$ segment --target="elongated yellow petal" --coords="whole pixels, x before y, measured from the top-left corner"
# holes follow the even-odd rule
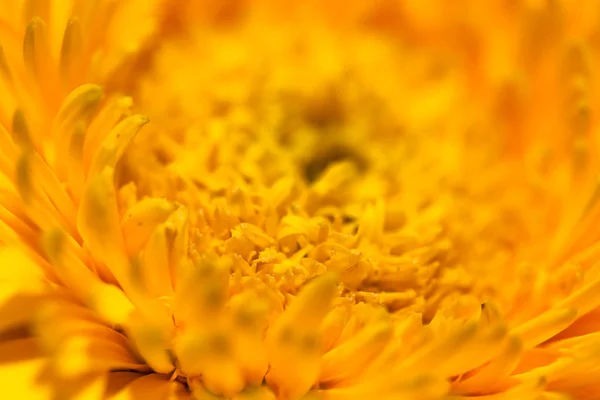
[[[505,347],[501,354],[486,365],[472,376],[458,383],[453,384],[453,390],[457,392],[466,394],[471,393],[478,393],[493,390],[498,385],[503,385],[502,380],[507,378],[517,365],[519,361],[519,357],[522,351],[522,343],[518,337],[512,336],[506,343]]]
[[[40,15],[36,15],[31,20],[27,26],[25,33],[23,45],[23,58],[25,66],[30,75],[36,83],[45,101],[52,105],[57,101],[58,86],[55,78],[56,74],[56,69],[51,57],[50,41],[48,28],[44,19]]]
[[[85,171],[88,172],[95,155],[100,149],[101,144],[114,127],[118,123],[124,118],[130,115],[130,109],[133,102],[131,98],[127,97],[119,97],[113,99],[104,107],[99,111],[97,116],[89,127],[84,146],[84,161]]]
[[[523,343],[523,348],[530,348],[539,344],[555,335],[570,325],[577,318],[577,310],[573,308],[557,308],[549,311],[537,317],[532,319],[511,331],[511,333],[520,337]]]
[[[72,200],[65,190],[63,185],[52,171],[46,162],[36,153],[31,153],[31,163],[36,175],[40,177],[37,183],[51,202],[52,206],[45,206],[50,210],[57,209],[59,218],[63,220],[73,237],[80,238],[75,228],[76,216],[76,208]]]
[[[169,233],[165,226],[161,225],[154,230],[147,243],[141,255],[142,280],[149,294],[154,297],[167,296],[172,294],[173,290],[171,279],[169,254],[170,252]]]
[[[114,168],[135,136],[144,125],[149,121],[147,117],[140,115],[133,115],[120,122],[109,132],[107,137],[103,140],[102,144],[94,156],[90,165],[89,176],[93,176],[102,172],[107,167]]]
[[[215,324],[221,316],[227,299],[229,280],[229,263],[225,260],[208,256],[188,265],[186,273],[181,275],[181,284],[176,290],[173,301],[173,313],[178,325],[193,326],[199,326],[207,324]]]
[[[86,246],[95,258],[105,264],[116,278],[119,284],[127,286],[131,282],[128,273],[128,263],[125,251],[125,245],[121,230],[115,190],[113,182],[113,171],[110,167],[90,179],[83,195],[77,218],[77,226]]]
[[[156,372],[164,374],[172,373],[175,369],[170,342],[172,341],[172,327],[159,325],[152,322],[143,320],[139,314],[135,314],[127,323],[127,331],[134,342],[141,355],[152,369]]]
[[[49,54],[48,43],[47,30],[45,22],[39,16],[35,16],[28,25],[24,39],[23,50],[25,64],[29,71],[34,77],[39,78],[45,64],[47,63]]]
[[[545,382],[542,378],[536,381],[518,385],[506,391],[488,395],[476,396],[480,400],[502,400],[523,399],[521,400],[530,399],[540,399],[543,393]],[[459,397],[460,400],[471,398],[470,397]]]
[[[384,377],[370,381],[365,382],[357,386],[353,386],[346,388],[326,390],[322,391],[323,398],[329,400],[357,400],[372,397],[389,400],[403,398],[419,400],[433,400],[442,398],[447,393],[449,385],[445,379],[439,377],[424,375],[412,375],[408,378],[399,376],[390,376],[384,373]]]
[[[74,126],[68,151],[67,180],[71,195],[76,203],[80,203],[85,187],[85,176],[83,164],[83,147],[85,139],[85,131],[86,127],[83,123],[79,123]]]
[[[349,318],[349,312],[346,307],[340,307],[335,307],[325,318],[323,322],[323,338],[322,349],[323,353],[327,353],[334,346],[338,343],[339,337],[341,336],[343,329]]]
[[[577,311],[579,315],[583,315],[600,305],[600,297],[599,293],[600,289],[600,280],[592,282],[571,294],[565,299],[557,304],[556,307],[564,307],[566,308],[571,307]]]
[[[427,371],[432,360],[435,360],[436,364],[445,367],[442,371],[446,373],[451,371],[452,365],[452,361],[456,358],[460,357],[460,350],[468,346],[477,334],[477,323],[470,321],[461,326],[457,327],[447,334],[436,340],[431,344],[416,352],[411,356],[407,358],[403,364],[403,368],[418,371]]]
[[[264,331],[267,325],[267,317],[268,307],[267,303],[259,298],[253,292],[247,292],[232,297],[228,303],[227,307],[231,314],[234,333],[235,358],[243,372],[246,380],[249,384],[257,386],[261,384],[268,369],[269,365],[264,343]]]
[[[155,229],[160,223],[164,222],[175,209],[175,206],[170,202],[164,199],[158,198],[145,198],[137,203],[125,213],[122,222],[123,235],[126,241],[126,246],[129,254],[135,254],[141,250],[153,233]]]
[[[480,330],[474,339],[463,348],[461,352],[454,357],[448,364],[449,375],[456,375],[465,373],[494,359],[502,350],[506,344],[508,329],[503,323],[488,330]],[[441,367],[439,371],[445,371]]]
[[[68,176],[69,156],[70,145],[72,141],[72,137],[75,132],[76,124],[83,124],[86,128],[90,122],[98,107],[103,95],[102,88],[96,85],[83,85],[71,92],[64,101],[62,106],[57,115],[54,122],[54,157],[55,173],[62,181],[66,181]]]
[[[60,278],[64,283],[69,288],[101,316],[112,323],[120,325],[127,321],[133,309],[133,305],[120,289],[112,285],[100,281],[75,255],[73,251],[69,251],[69,238],[60,231],[49,231],[42,240],[47,255],[57,268],[57,272]]]
[[[111,370],[128,370],[147,371],[148,367],[142,363],[126,348],[114,342],[94,339],[82,335],[67,338],[60,346],[53,360],[55,371],[58,375],[67,379],[76,377],[84,374],[87,372],[107,372]]]
[[[40,186],[38,181],[33,179],[38,171],[37,154],[30,152],[23,152],[17,161],[16,168],[15,185],[19,194],[23,201],[27,215],[38,227],[46,227],[47,229],[58,228],[63,228],[73,232],[67,221],[66,221],[62,214],[56,212],[54,205]]]
[[[40,304],[35,319],[33,329],[37,335],[41,346],[47,351],[51,353],[57,351],[64,340],[72,336],[82,335],[94,339],[101,341],[112,342],[125,348],[129,346],[129,342],[127,338],[120,333],[115,331],[97,316],[94,311],[66,299],[50,298],[45,302]],[[54,329],[47,329],[50,325]]]
[[[336,277],[332,275],[325,275],[314,279],[305,286],[294,300],[268,331],[266,339],[266,347],[270,365],[270,369],[267,375],[267,382],[279,389],[279,395],[293,398],[307,392],[310,387],[316,383],[318,377],[321,340],[319,330],[323,320],[330,309],[336,287]]]
[[[215,394],[230,397],[241,391],[246,384],[240,368],[235,361],[233,352],[234,350],[232,336],[224,330],[209,328],[205,329],[193,328],[179,335],[175,343],[175,352],[182,372],[188,376],[197,377],[202,376],[204,386],[211,392]]]
[[[82,56],[83,50],[83,41],[80,20],[76,17],[71,17],[68,22],[64,33],[60,56],[60,71],[64,89],[67,90],[72,90],[81,79],[81,70],[83,62]]]
[[[55,143],[58,148],[59,146],[61,130],[81,121],[88,125],[96,112],[103,95],[103,91],[100,86],[92,84],[85,84],[70,92],[63,102],[54,120],[55,128],[55,134],[58,141]]]
[[[24,150],[29,150],[34,148],[34,142],[32,137],[23,110],[17,109],[14,113],[12,119],[12,125],[11,129],[13,141],[20,147]]]
[[[382,352],[392,338],[393,328],[389,322],[380,322],[366,327],[357,334],[351,339],[325,354],[322,358],[319,376],[319,382],[339,382],[353,377],[360,373],[364,367]]]
[[[188,265],[189,245],[190,240],[189,223],[190,219],[187,207],[179,207],[176,211],[172,213],[165,223],[167,238],[170,250],[169,255],[169,264],[173,288],[177,287],[179,277],[187,273],[184,267]]]

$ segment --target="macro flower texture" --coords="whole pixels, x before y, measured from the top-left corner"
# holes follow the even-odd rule
[[[0,0],[0,398],[21,400],[600,400],[600,78],[600,2],[591,0]]]

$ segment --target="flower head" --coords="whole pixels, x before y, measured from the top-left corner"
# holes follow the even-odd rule
[[[443,1],[305,2],[283,6],[275,1],[121,1],[72,2],[58,1],[1,2],[0,29],[0,267],[0,381],[14,398],[299,399],[514,399],[595,398],[598,388],[599,311],[597,163],[594,129],[597,6],[589,0],[577,7],[558,1],[460,1],[460,7]]]

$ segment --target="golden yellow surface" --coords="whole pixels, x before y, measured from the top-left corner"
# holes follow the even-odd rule
[[[443,400],[600,400],[600,207],[598,192],[600,133],[596,124],[599,108],[600,2],[593,0],[253,0],[0,0],[0,370],[1,398],[69,400],[218,400]]]

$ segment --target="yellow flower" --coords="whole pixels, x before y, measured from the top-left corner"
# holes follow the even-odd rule
[[[295,2],[226,0],[0,1],[0,380],[5,396],[17,399],[306,399],[341,400],[378,399],[593,399],[599,397],[600,261],[597,191],[596,85],[593,74],[598,53],[600,7],[594,2],[533,1],[313,1]]]

